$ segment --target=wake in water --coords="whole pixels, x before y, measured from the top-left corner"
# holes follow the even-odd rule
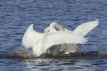
[[[72,53],[68,54],[64,54],[63,52],[59,52],[57,55],[49,54],[44,54],[39,58],[43,57],[41,58],[107,58],[107,50],[106,45],[104,45],[100,44],[100,46],[96,46],[100,49],[97,51],[85,51]],[[19,48],[17,49],[12,51],[12,53],[2,52],[0,54],[0,58],[17,58],[15,59],[20,58],[18,59],[22,58],[20,59],[26,58],[24,59],[29,58],[37,58],[35,54],[34,54],[32,50],[29,50],[25,48]]]
[[[82,52],[78,52],[67,54],[59,53],[59,54],[54,56],[54,55],[49,54],[45,54],[40,57],[45,58],[107,58],[107,49],[103,49],[105,50],[101,49],[98,51],[94,51]],[[30,51],[25,48],[20,48],[18,49],[13,51],[10,55],[12,58],[36,58],[35,54],[31,51]]]
[[[36,57],[34,53],[33,52],[28,50],[29,49],[24,48],[20,48],[18,49],[13,51],[11,55],[11,57],[16,58],[32,58]]]

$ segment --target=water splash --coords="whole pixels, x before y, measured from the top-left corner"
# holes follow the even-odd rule
[[[107,48],[106,50],[104,49],[100,50],[98,52],[100,56],[106,56],[107,54]]]
[[[90,59],[91,57],[91,59],[96,58],[107,58],[107,47],[106,49],[102,48],[100,48],[99,51],[89,51],[77,52],[68,54],[58,53],[60,54],[53,56],[55,55],[49,54],[44,54],[40,57],[39,58],[69,58],[74,59],[77,58],[75,59],[79,58],[83,58],[88,59],[86,58]],[[17,58],[21,59],[32,58],[37,58],[36,56],[32,51],[25,48],[18,48],[17,50],[13,50],[13,52],[11,53],[9,53],[2,55],[1,59],[2,58],[7,58],[5,57],[10,58],[19,59]]]
[[[100,54],[98,55],[103,55],[101,56],[107,55],[107,44],[101,44],[99,47],[98,53]]]
[[[34,53],[33,52],[28,50],[29,49],[24,48],[20,48],[18,49],[13,51],[11,55],[11,57],[16,58],[32,58],[36,57]]]

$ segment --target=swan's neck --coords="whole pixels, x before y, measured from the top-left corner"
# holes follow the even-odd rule
[[[51,23],[50,28],[57,30],[63,30],[64,32],[64,28],[60,25],[59,26],[56,22],[52,22],[54,23]]]

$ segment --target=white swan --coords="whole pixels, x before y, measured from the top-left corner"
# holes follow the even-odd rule
[[[47,49],[49,49],[51,46],[61,44],[67,43],[68,44],[74,43],[78,44],[82,44],[86,43],[87,39],[82,37],[80,37],[70,32],[60,31],[49,33],[40,33],[35,31],[33,27],[35,26],[32,24],[28,27],[28,28],[24,34],[23,38],[22,39],[22,43],[24,47],[29,48],[31,47],[32,48],[35,55],[38,56],[42,55],[42,54],[46,53]],[[53,28],[50,28],[50,30],[53,30]]]
[[[71,32],[81,37],[83,37],[89,32],[96,27],[99,23],[99,21],[97,20],[93,21],[85,23],[84,23],[80,25],[73,31],[68,30],[64,28],[60,25],[54,22],[49,25],[54,28],[54,31],[50,31],[50,29],[48,26],[44,31],[45,33],[49,32],[53,32],[57,31],[56,28],[60,30],[64,30],[70,32]],[[77,44],[61,44],[61,48],[60,51],[64,51],[66,53],[64,54],[69,54],[70,52],[74,53],[74,52],[78,51],[78,49]]]

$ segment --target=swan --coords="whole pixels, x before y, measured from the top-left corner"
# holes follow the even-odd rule
[[[26,31],[23,36],[22,41],[22,45],[26,48],[30,48],[31,47],[33,51],[34,54],[38,57],[42,55],[43,54],[47,53],[47,49],[48,49],[53,46],[55,45],[67,43],[66,44],[76,43],[74,44],[85,44],[87,41],[87,39],[83,37],[80,37],[70,32],[64,31],[58,31],[50,33],[40,33],[35,31],[34,28],[34,24],[31,24]],[[53,30],[53,28],[50,28],[50,30]]]
[[[51,32],[55,32],[59,30],[65,31],[65,28],[55,22],[52,22],[49,27],[47,27],[44,31],[44,33]],[[52,28],[51,30],[49,29]]]
[[[94,29],[99,23],[98,19],[94,21],[91,21],[91,22],[87,22],[80,25],[73,31],[68,30],[69,29],[63,28],[62,26],[55,22],[52,22],[50,25],[52,27],[54,28],[54,31],[53,30],[52,31],[50,31],[50,28],[48,27],[44,30],[45,33],[54,32],[60,30],[71,32],[79,36],[79,37],[84,37],[85,35],[87,35],[88,32],[90,32],[92,29]],[[61,48],[60,51],[63,51],[65,54],[73,53],[78,51],[78,47],[77,47],[77,44],[61,44]],[[56,29],[56,28],[58,28]],[[59,29],[57,30],[57,29]]]

